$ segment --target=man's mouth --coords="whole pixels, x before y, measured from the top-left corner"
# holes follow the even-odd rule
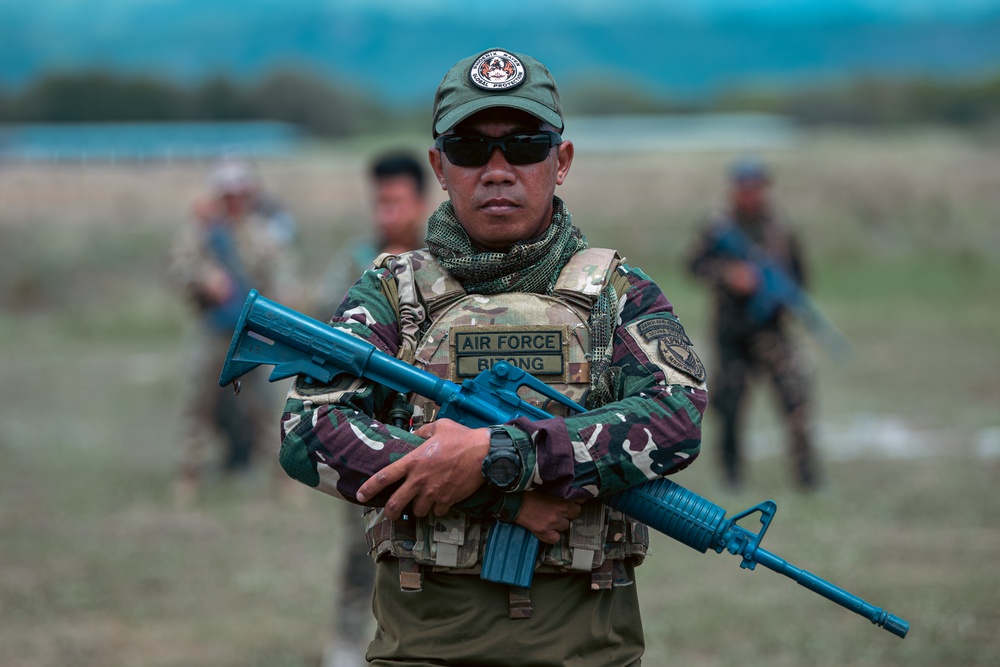
[[[498,214],[507,213],[515,210],[520,207],[513,201],[505,198],[492,198],[485,201],[479,208],[485,212]]]

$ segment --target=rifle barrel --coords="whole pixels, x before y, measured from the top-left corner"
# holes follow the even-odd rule
[[[868,619],[874,624],[904,639],[909,629],[909,623],[901,618],[867,602],[861,598],[805,570],[799,568],[764,549],[758,547],[751,556],[752,560],[769,569],[790,578],[806,588]]]

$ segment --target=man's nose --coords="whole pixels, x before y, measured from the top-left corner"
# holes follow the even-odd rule
[[[514,171],[507,159],[500,146],[494,146],[490,152],[488,160],[483,173],[483,180],[489,182],[503,182],[512,181],[515,177]]]

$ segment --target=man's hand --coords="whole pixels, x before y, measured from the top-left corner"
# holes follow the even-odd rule
[[[227,273],[221,268],[214,266],[209,266],[204,271],[202,276],[201,285],[202,294],[207,301],[213,304],[221,304],[228,300],[235,289],[233,281]]]
[[[361,503],[402,479],[402,484],[390,497],[385,506],[385,515],[392,520],[399,519],[409,505],[415,516],[425,516],[431,512],[438,516],[446,514],[454,504],[470,496],[485,481],[480,470],[489,449],[489,429],[471,429],[449,419],[440,419],[420,427],[413,433],[427,440],[404,457],[384,468],[363,484],[356,495]]]
[[[578,517],[582,510],[583,499],[567,500],[529,491],[524,494],[523,503],[515,521],[519,525],[531,532],[542,542],[548,544],[554,544],[558,542],[560,533],[568,530],[572,520]]]
[[[757,288],[759,281],[759,276],[756,268],[751,264],[747,262],[734,260],[727,263],[724,272],[724,281],[728,289],[737,295],[744,296],[752,294]]]
[[[198,221],[203,224],[208,224],[218,219],[224,212],[220,203],[217,198],[207,198],[196,201],[192,207],[193,214]]]

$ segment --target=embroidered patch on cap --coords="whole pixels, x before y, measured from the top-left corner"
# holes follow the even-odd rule
[[[475,61],[470,71],[471,81],[477,86],[485,90],[498,91],[507,90],[517,87],[525,80],[525,69],[520,60],[510,53],[499,50],[486,52]]]

